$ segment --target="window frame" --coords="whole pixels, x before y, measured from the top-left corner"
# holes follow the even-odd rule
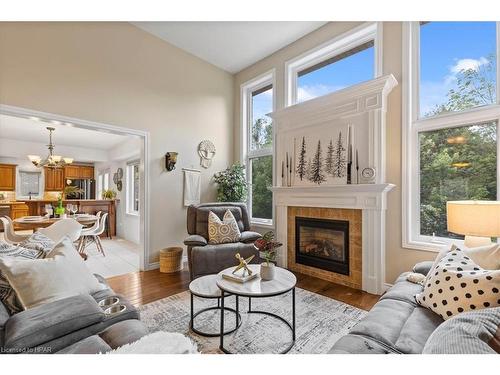
[[[245,165],[246,177],[249,187],[247,197],[247,204],[251,225],[263,227],[274,227],[275,208],[274,195],[272,201],[272,219],[254,218],[252,212],[252,181],[251,160],[259,157],[268,156],[272,156],[272,185],[276,185],[274,149],[276,139],[274,125],[272,139],[273,137],[272,147],[255,150],[251,149],[251,133],[253,119],[252,112],[252,93],[270,85],[272,86],[272,111],[276,111],[276,81],[275,68],[269,71],[256,77],[251,80],[244,83],[240,86],[241,129],[240,144],[240,162]]]
[[[289,106],[297,104],[298,84],[299,73],[304,70],[321,63],[343,53],[358,47],[370,41],[374,43],[374,78],[382,76],[382,58],[383,22],[366,22],[316,47],[290,60],[285,63],[285,105]]]
[[[127,162],[126,169],[126,214],[133,216],[139,216],[140,208],[140,160],[134,160],[136,161]],[[139,181],[138,185],[139,191],[139,206],[137,210],[134,209],[134,181],[133,170],[136,165],[139,170]]]
[[[403,76],[402,111],[402,220],[402,248],[439,252],[444,246],[452,243],[463,245],[463,241],[444,237],[435,237],[420,235],[420,160],[419,133],[423,132],[470,125],[478,123],[497,122],[497,200],[500,196],[500,77],[500,22],[496,22],[496,38],[497,70],[496,75],[497,103],[461,111],[420,118],[419,98],[420,74],[420,22],[403,22],[403,44],[402,69]]]
[[[32,194],[31,199],[35,198],[36,199],[42,199],[44,190],[43,187],[43,174],[41,171],[37,171],[26,169],[19,169],[17,172],[17,181],[19,181],[18,188],[16,186],[16,197],[22,199],[30,199],[29,195],[24,195],[22,194],[21,181],[22,181],[21,174],[24,173],[34,173],[38,174],[38,184],[39,186],[37,195],[33,195]]]

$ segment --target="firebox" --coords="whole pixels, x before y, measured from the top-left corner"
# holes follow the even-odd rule
[[[297,263],[330,271],[345,275],[349,275],[349,222],[340,220],[322,219],[299,217],[295,217],[295,261]]]

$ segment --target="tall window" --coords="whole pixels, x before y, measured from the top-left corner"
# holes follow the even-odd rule
[[[139,191],[139,161],[128,163],[127,168],[127,172],[126,176],[127,180],[127,201],[126,205],[128,214],[138,215],[139,211],[139,202],[140,198]]]
[[[242,93],[243,97],[244,129],[246,142],[244,161],[246,165],[247,177],[250,187],[248,201],[249,212],[253,223],[272,224],[273,212],[273,205],[272,192],[269,188],[273,185],[273,131],[272,120],[266,114],[273,111],[273,75],[269,74],[242,86]]]
[[[377,61],[378,27],[377,23],[367,23],[344,34],[286,63],[287,79],[287,104],[290,105],[328,94],[371,79],[378,75],[380,67]]]
[[[108,190],[109,188],[109,180],[110,172],[108,171],[103,171],[98,174],[97,185],[97,195],[99,199],[102,198],[102,194],[104,190]]]
[[[40,182],[41,172],[19,171],[19,177],[20,181],[19,186],[19,191],[18,193],[20,197],[39,196],[40,194]]]
[[[453,200],[496,200],[498,195],[497,138],[500,110],[497,93],[498,89],[497,72],[498,58],[497,53],[498,47],[497,26],[496,22],[417,22],[405,24],[405,65],[410,67],[404,79],[406,84],[405,117],[405,141],[406,172],[403,202],[404,210],[403,246],[428,250],[436,249],[436,245],[463,238],[447,231],[446,202]]]

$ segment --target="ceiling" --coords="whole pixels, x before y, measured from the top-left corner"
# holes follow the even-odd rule
[[[61,124],[30,119],[5,115],[0,115],[0,138],[4,138],[11,139],[48,144],[49,138],[49,131],[45,128],[49,126],[55,128],[53,135],[53,142],[55,146],[59,145],[90,148],[92,149],[107,150],[116,146],[120,143],[126,141],[130,137],[104,132],[85,129],[76,127],[70,124]]]
[[[133,22],[132,24],[196,56],[230,73],[236,73],[264,58],[320,27],[327,22],[310,21],[292,22],[284,21],[282,22]]]

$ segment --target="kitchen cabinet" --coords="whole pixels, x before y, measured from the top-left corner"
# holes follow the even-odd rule
[[[28,216],[29,212],[29,208],[26,204],[22,203],[17,203],[19,204],[13,204],[11,205],[10,216],[12,220],[26,216]]]
[[[61,191],[65,188],[64,168],[52,168],[44,167],[45,179],[45,191]]]
[[[65,179],[93,179],[94,177],[94,166],[74,165],[64,166],[64,174]]]
[[[16,173],[16,165],[10,164],[0,164],[0,191],[15,191]]]

